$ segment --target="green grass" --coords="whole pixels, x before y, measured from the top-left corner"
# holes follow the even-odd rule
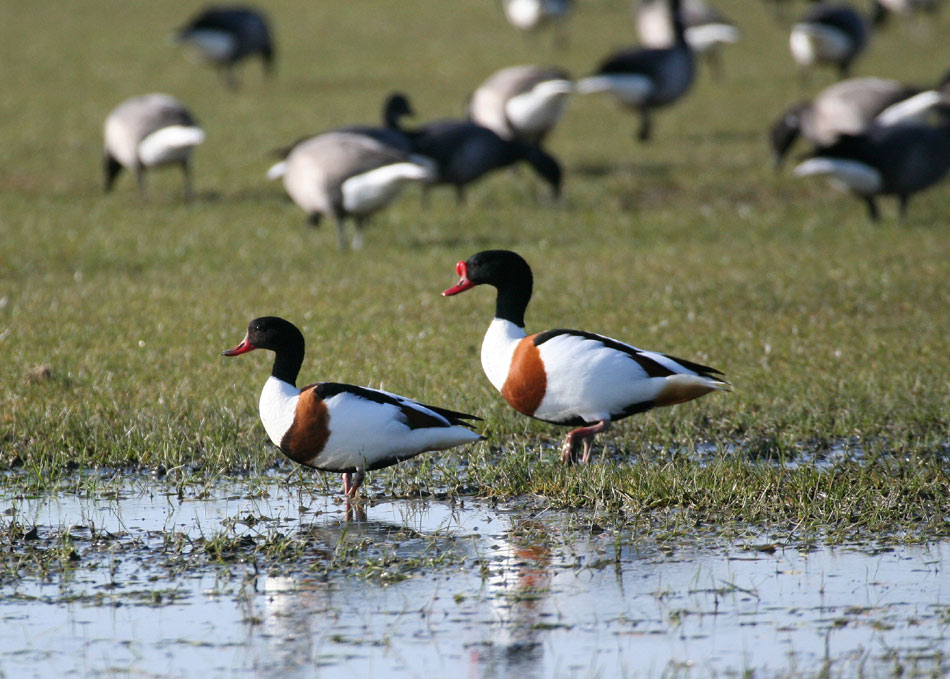
[[[185,17],[174,3],[58,3],[56,7],[10,6],[1,30],[0,137],[0,464],[15,469],[1,483],[13,488],[48,488],[73,468],[199,467],[205,476],[266,468],[276,456],[257,419],[256,400],[270,363],[263,354],[225,360],[218,353],[240,341],[249,318],[278,314],[300,325],[310,344],[301,379],[365,383],[481,415],[490,440],[446,487],[484,494],[538,494],[560,504],[597,505],[607,498],[640,511],[683,503],[719,512],[734,505],[713,487],[744,486],[748,502],[787,481],[789,498],[808,499],[792,479],[844,492],[872,507],[878,482],[903,497],[894,521],[901,524],[915,506],[934,516],[945,515],[950,488],[945,466],[950,418],[948,190],[945,184],[915,198],[907,221],[898,224],[888,203],[883,223],[872,225],[854,198],[771,171],[765,127],[787,105],[832,81],[820,73],[803,89],[787,53],[784,29],[761,3],[721,0],[722,9],[742,21],[743,42],[725,54],[726,78],[715,83],[704,69],[690,97],[657,117],[653,144],[636,144],[633,118],[600,98],[576,99],[549,146],[566,167],[565,197],[554,205],[534,200],[540,188],[527,172],[499,174],[474,187],[460,210],[446,191],[425,210],[413,190],[374,220],[361,253],[337,253],[332,226],[312,230],[278,185],[264,181],[271,150],[307,132],[377,118],[381,99],[395,87],[409,93],[422,120],[459,114],[466,94],[493,70],[515,63],[558,63],[582,75],[610,49],[633,41],[627,0],[581,4],[566,52],[555,51],[546,36],[526,41],[501,22],[492,3],[461,0],[449,11],[433,0],[393,3],[275,3],[271,10],[281,44],[277,78],[264,82],[255,63],[241,69],[242,90],[228,93],[211,70],[195,67],[165,37]],[[454,262],[488,246],[516,249],[534,265],[537,290],[527,318],[529,330],[577,326],[716,366],[726,372],[736,392],[629,419],[600,439],[613,452],[598,469],[566,472],[552,463],[563,430],[527,420],[509,409],[481,373],[477,349],[494,307],[490,289],[442,300],[438,293],[454,282]],[[187,103],[207,129],[208,141],[196,152],[196,202],[183,205],[176,171],[152,173],[147,201],[140,200],[128,175],[108,197],[100,192],[101,124],[109,110],[128,95],[167,90]],[[931,23],[896,24],[878,38],[856,71],[929,84],[950,61],[946,13]],[[840,445],[869,452],[866,461],[831,475],[779,470],[756,461]],[[390,493],[407,493],[436,459],[378,475]],[[734,453],[710,465],[688,455],[701,441]],[[806,512],[820,521],[826,505],[849,501],[832,492]],[[923,494],[894,480],[919,471],[928,490]],[[38,364],[50,369],[47,379],[29,379]],[[688,453],[666,465],[664,450]]]

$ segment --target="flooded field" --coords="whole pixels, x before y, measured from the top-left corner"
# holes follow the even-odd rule
[[[761,534],[728,540],[703,532],[660,541],[626,527],[603,526],[581,515],[543,510],[529,503],[506,505],[410,501],[369,502],[349,513],[341,501],[274,481],[252,492],[237,484],[216,497],[183,497],[164,483],[141,481],[107,498],[51,497],[0,500],[4,568],[0,585],[0,677],[98,676],[121,677],[471,677],[943,676],[949,670],[950,544],[824,546],[792,534]]]

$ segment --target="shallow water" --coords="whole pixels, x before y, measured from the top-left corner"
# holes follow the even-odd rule
[[[701,536],[685,536],[673,545],[594,526],[566,513],[468,503],[461,507],[438,502],[396,501],[371,504],[348,519],[341,501],[274,484],[260,498],[241,497],[238,490],[215,498],[181,500],[158,484],[131,488],[117,499],[48,498],[0,501],[0,512],[44,533],[70,527],[78,559],[70,574],[8,580],[0,589],[0,676],[295,677],[509,677],[728,676],[755,669],[755,676],[812,676],[827,668],[831,676],[890,676],[897,666],[937,676],[950,668],[944,653],[950,628],[950,543],[872,550],[868,546],[764,551]],[[234,536],[309,535],[315,552],[307,558],[255,573],[253,564],[239,561],[191,567],[168,546],[224,532]],[[341,543],[357,546],[367,558],[390,554],[394,563],[415,559],[428,563],[402,581],[378,574],[366,580],[356,569],[339,574],[320,567]]]

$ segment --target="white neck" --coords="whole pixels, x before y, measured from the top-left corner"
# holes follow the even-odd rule
[[[266,382],[262,391],[259,403],[260,416],[269,437],[275,445],[279,446],[284,435],[293,423],[300,392],[296,387],[271,375]]]
[[[490,325],[484,337],[481,349],[481,361],[484,372],[494,387],[500,391],[506,380],[513,354],[519,341],[526,336],[524,329],[507,320],[495,318]]]

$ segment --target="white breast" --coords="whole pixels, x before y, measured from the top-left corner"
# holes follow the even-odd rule
[[[490,382],[497,390],[501,390],[507,378],[512,358],[519,341],[526,336],[524,329],[506,320],[495,318],[490,325],[483,339],[481,350],[481,361],[483,369]]]
[[[300,392],[295,386],[271,376],[265,383],[259,402],[259,409],[262,422],[269,437],[274,444],[279,446],[284,435],[293,423]]]

